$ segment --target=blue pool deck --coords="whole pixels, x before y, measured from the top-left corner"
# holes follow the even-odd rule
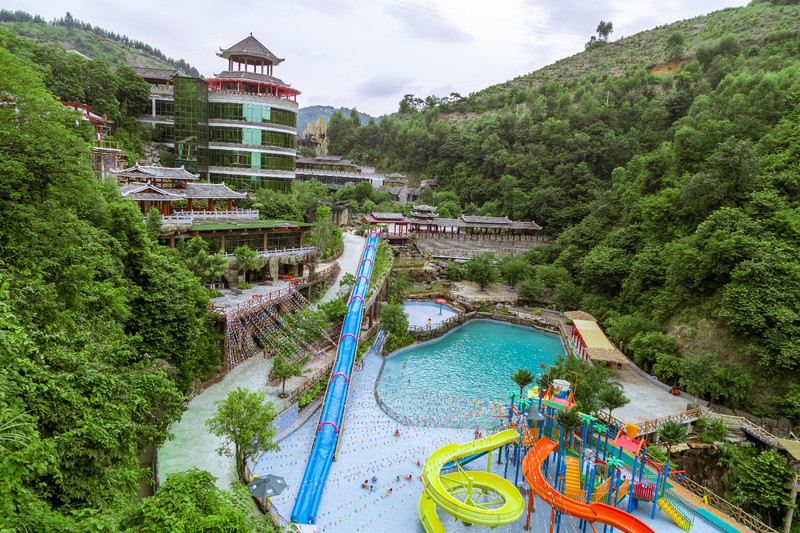
[[[410,427],[399,424],[384,413],[376,402],[374,392],[375,384],[383,359],[375,354],[366,355],[364,369],[353,373],[352,388],[343,426],[338,457],[331,468],[317,518],[316,531],[328,533],[372,532],[377,533],[424,533],[417,514],[417,504],[423,488],[418,476],[427,457],[438,448],[452,442],[460,443],[472,440],[474,428],[452,429],[429,427]],[[263,475],[269,473],[284,476],[288,486],[284,493],[271,499],[284,518],[290,515],[312,443],[318,415],[314,414],[303,426],[280,442],[281,451],[261,454],[254,469],[254,474]],[[466,526],[441,511],[440,516],[447,532],[470,533],[488,532],[503,533],[523,533],[524,516],[515,523],[493,529]],[[661,510],[657,511],[655,521],[650,520],[650,503],[643,503],[635,513],[659,533],[683,533]],[[537,512],[532,516],[532,532],[546,532],[549,526],[550,508],[538,498],[534,501]],[[721,531],[697,516],[692,533],[708,533]],[[561,533],[578,532],[579,528],[569,517],[563,517]],[[378,479],[373,493],[361,488],[361,483],[375,475]],[[479,460],[466,468],[485,468],[487,462]],[[519,488],[527,495],[527,486],[520,474]],[[496,465],[496,454],[493,458],[493,468],[501,475],[503,466]],[[397,427],[401,432],[400,438],[392,435]],[[410,482],[402,478],[406,475],[413,475]],[[392,495],[385,495],[389,488],[393,488]],[[510,479],[515,480],[509,465]]]
[[[433,327],[453,316],[457,315],[458,311],[450,307],[446,304],[440,304],[434,302],[414,301],[408,301],[403,304],[405,309],[408,314],[409,326],[424,327],[429,325]],[[442,311],[440,315],[440,305]]]

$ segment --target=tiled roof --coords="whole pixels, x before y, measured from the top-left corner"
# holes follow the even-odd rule
[[[506,217],[496,217],[474,216],[470,216],[462,215],[462,219],[469,224],[511,224],[511,220]]]
[[[251,32],[249,36],[227,49],[220,48],[220,53],[216,54],[220,57],[227,59],[233,56],[250,56],[268,60],[275,65],[285,60],[276,56],[253,36]]]
[[[130,67],[143,78],[147,80],[156,80],[169,81],[174,77],[180,75],[179,71],[175,69],[164,69],[140,67]]]
[[[123,198],[138,201],[150,200],[161,201],[173,201],[185,199],[236,199],[245,198],[247,194],[233,191],[223,184],[195,183],[188,183],[186,189],[165,189],[159,188],[149,183],[131,183],[119,186],[119,193]]]
[[[337,166],[355,166],[351,160],[343,159],[339,156],[335,158],[329,159],[324,159],[320,156],[312,157],[297,156],[296,159],[296,163],[305,164],[321,164]]]
[[[182,167],[177,168],[156,166],[142,166],[138,165],[117,171],[112,171],[112,174],[118,177],[141,179],[145,180],[150,179],[194,180],[196,180],[200,177],[187,171]]]
[[[402,174],[398,173],[393,173],[386,176],[388,178],[406,178],[406,176]]]
[[[119,186],[120,194],[123,198],[136,201],[143,201],[147,200],[156,201],[177,201],[185,198],[184,194],[177,194],[174,192],[159,188],[149,183],[134,183],[130,184]]]
[[[516,221],[512,221],[512,229],[528,229],[537,230],[537,231],[542,229],[542,227],[534,222]]]
[[[406,217],[402,213],[388,212],[372,212],[371,215],[373,218],[381,220],[390,220],[407,221]]]
[[[223,184],[205,183],[190,183],[185,190],[185,197],[196,199],[238,199],[247,197],[247,193],[239,193],[232,190]]]
[[[275,77],[264,74],[254,72],[236,71],[224,71],[214,75],[218,79],[241,80],[272,84],[277,86],[290,87],[289,84]]]

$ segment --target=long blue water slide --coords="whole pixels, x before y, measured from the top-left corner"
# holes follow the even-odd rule
[[[373,231],[369,235],[358,271],[358,275],[348,303],[348,312],[345,318],[339,343],[337,355],[327,389],[321,415],[305,472],[291,516],[292,523],[310,524],[315,522],[321,498],[338,443],[359,336],[366,297],[379,239],[378,233]]]

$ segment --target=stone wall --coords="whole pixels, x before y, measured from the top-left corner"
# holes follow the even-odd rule
[[[440,337],[450,331],[472,319],[487,319],[500,321],[522,326],[530,327],[551,333],[561,336],[561,333],[557,325],[541,320],[531,320],[503,314],[472,311],[473,312],[464,313],[457,315],[441,323],[436,327],[421,329],[413,329],[409,331],[415,341],[423,342],[429,340]]]

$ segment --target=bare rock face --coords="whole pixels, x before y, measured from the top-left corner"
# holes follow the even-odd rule
[[[474,311],[474,307],[471,303],[464,301],[465,302],[461,302],[462,307],[464,308],[465,312],[469,313]]]

